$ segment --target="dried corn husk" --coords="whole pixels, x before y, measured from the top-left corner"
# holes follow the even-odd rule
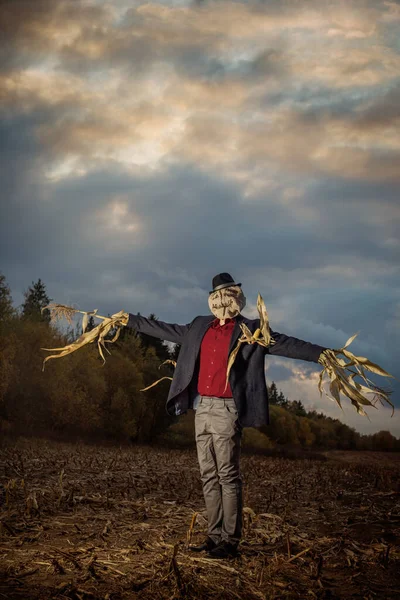
[[[74,314],[79,313],[84,314],[82,327],[83,331],[82,335],[74,342],[66,346],[59,348],[42,348],[42,350],[58,353],[46,357],[43,362],[43,371],[47,361],[51,359],[63,357],[79,349],[88,344],[97,342],[98,350],[103,361],[105,363],[104,350],[110,354],[105,344],[114,343],[119,337],[122,326],[126,325],[129,317],[128,313],[121,311],[109,317],[104,317],[97,314],[97,309],[89,312],[83,311],[64,305],[56,304],[52,303],[41,310],[49,310],[51,314],[51,319],[53,322],[62,318],[66,318],[71,323]],[[99,325],[87,333],[86,328],[89,316],[94,316],[102,321]],[[105,339],[108,334],[113,330],[117,330],[114,336],[111,340]]]
[[[366,375],[365,371],[369,371],[376,374],[386,377],[393,377],[381,367],[365,357],[355,355],[346,349],[358,335],[357,333],[349,338],[344,346],[337,350],[327,349],[321,353],[318,362],[324,367],[320,375],[318,386],[321,396],[323,392],[332,400],[337,402],[341,408],[341,403],[340,394],[348,397],[359,414],[367,416],[363,406],[375,406],[379,401],[383,406],[385,402],[391,406],[394,412],[394,407],[389,398],[390,392],[374,384]],[[325,375],[329,378],[330,382],[329,386],[330,394],[327,393],[324,387],[324,379]],[[366,384],[363,385],[355,380],[356,375]],[[373,394],[373,399],[369,400],[364,394]],[[342,359],[339,355],[346,357]]]
[[[54,323],[65,318],[71,326],[72,320],[75,314],[81,311],[72,307],[62,304],[50,303],[50,304],[42,308],[41,311],[43,314],[44,310],[49,310],[51,323]]]
[[[240,323],[240,328],[243,334],[239,338],[235,347],[229,356],[227,368],[225,391],[228,385],[230,372],[240,348],[243,343],[247,343],[252,344],[256,343],[262,346],[267,347],[275,343],[275,340],[271,337],[269,323],[269,318],[262,295],[258,294],[257,301],[257,309],[259,314],[260,326],[253,334],[244,323]]]
[[[150,385],[145,388],[144,388],[139,391],[146,391],[152,388],[162,381],[165,380],[171,380],[171,382],[173,378],[169,376],[164,376]],[[168,364],[172,364],[175,369],[176,365],[176,361],[168,359],[167,358],[158,368],[160,369],[163,365]]]

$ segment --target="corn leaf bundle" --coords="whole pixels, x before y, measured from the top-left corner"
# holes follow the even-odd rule
[[[119,337],[122,327],[126,325],[129,317],[128,313],[121,311],[109,317],[105,317],[97,314],[97,309],[89,312],[83,311],[64,305],[52,303],[41,310],[49,310],[51,315],[51,321],[54,322],[64,318],[70,323],[72,323],[72,317],[77,313],[83,314],[82,325],[82,335],[72,343],[63,347],[57,348],[42,348],[42,350],[57,353],[46,357],[43,362],[43,371],[47,361],[55,358],[59,358],[67,355],[79,349],[88,344],[97,343],[100,356],[105,363],[104,351],[110,353],[105,344],[115,343]],[[90,315],[101,320],[101,323],[90,331],[86,333],[86,329]],[[110,339],[105,338],[113,331],[115,335]]]
[[[227,368],[225,389],[225,391],[228,385],[230,372],[240,348],[243,343],[253,344],[256,343],[262,346],[267,347],[275,343],[275,340],[271,337],[269,323],[269,318],[262,295],[258,294],[257,301],[257,309],[259,314],[260,326],[253,334],[244,323],[240,323],[240,327],[242,334],[239,338],[237,344],[229,356]]]
[[[321,353],[318,362],[323,366],[318,385],[321,396],[323,392],[332,400],[336,402],[341,408],[341,403],[340,394],[348,397],[359,414],[367,416],[363,406],[375,406],[379,401],[383,406],[385,402],[391,406],[394,413],[394,407],[389,398],[390,391],[384,389],[378,386],[367,377],[366,371],[386,377],[393,377],[381,367],[365,357],[353,355],[347,348],[359,334],[355,334],[349,338],[344,346],[338,350],[327,349]],[[326,376],[330,381],[329,388],[330,394],[327,393],[324,387],[324,379]],[[373,394],[373,399],[369,400],[365,394]],[[364,383],[362,384],[356,381],[355,377],[359,377]]]
[[[168,380],[172,381],[173,378],[169,376],[164,376],[148,386],[140,390],[141,391],[146,391],[152,388],[162,381],[164,380]],[[158,368],[160,369],[163,365],[167,364],[171,364],[175,369],[176,365],[176,361],[168,359],[167,358]]]

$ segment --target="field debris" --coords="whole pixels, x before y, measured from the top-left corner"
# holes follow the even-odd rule
[[[116,448],[20,439],[16,442],[3,443],[0,462],[1,485],[0,540],[0,599],[119,600],[137,597],[150,600],[217,598],[248,600],[309,599],[394,599],[400,597],[400,456],[386,454],[386,460],[368,461],[369,453],[348,453],[349,458],[357,454],[357,460],[344,462],[346,456],[327,461],[295,460],[257,456],[243,456],[242,466],[245,488],[244,533],[239,556],[232,560],[217,561],[190,552],[188,546],[203,539],[206,529],[204,506],[195,452],[191,450],[171,450],[137,447]]]

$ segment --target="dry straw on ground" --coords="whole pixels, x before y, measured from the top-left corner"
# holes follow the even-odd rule
[[[139,598],[151,600],[217,598],[248,600],[309,599],[394,599],[400,596],[400,459],[386,454],[367,453],[339,453],[340,460],[316,461],[244,456],[241,462],[245,484],[244,534],[238,559],[217,562],[188,552],[187,543],[201,540],[207,527],[195,452],[141,448],[107,448],[21,440],[2,449],[0,468],[2,487],[0,558],[0,598],[43,600],[117,600]]]

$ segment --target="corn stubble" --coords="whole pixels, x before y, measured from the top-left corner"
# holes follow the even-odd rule
[[[202,540],[206,530],[204,506],[195,451],[132,447],[112,448],[55,443],[31,440],[20,440],[3,447],[0,459],[0,475],[4,493],[4,502],[1,513],[0,568],[0,597],[28,597],[32,600],[56,598],[128,599],[137,595],[145,600],[220,598],[231,600],[322,598],[397,598],[400,587],[400,514],[399,499],[400,463],[381,452],[376,462],[368,462],[369,453],[349,453],[349,462],[297,460],[258,456],[244,456],[242,462],[245,484],[244,533],[238,558],[231,561],[216,561],[188,552],[187,545]]]

